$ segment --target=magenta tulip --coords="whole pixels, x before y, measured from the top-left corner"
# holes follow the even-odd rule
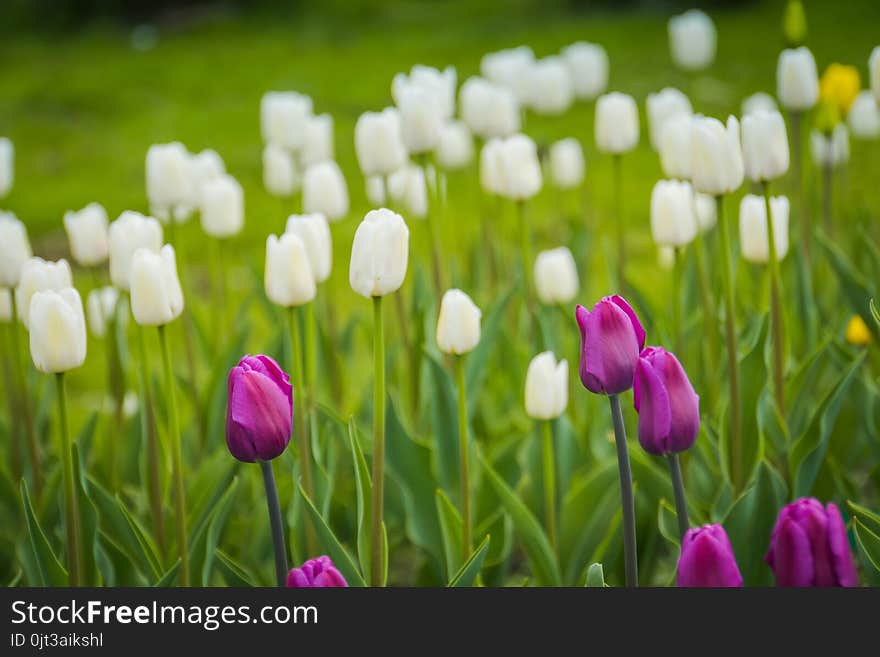
[[[323,556],[306,561],[301,567],[291,569],[287,577],[287,586],[304,588],[319,587],[347,587],[348,585],[341,573],[337,570],[329,557]]]
[[[681,364],[673,354],[660,347],[647,347],[640,354],[634,380],[634,406],[639,415],[638,434],[640,443],[647,452],[656,455],[665,455],[689,449],[698,435],[700,426],[699,397],[695,392]]]
[[[853,587],[858,585],[858,578],[854,561],[850,549],[845,526],[837,506],[829,502],[824,508],[816,498],[802,498],[780,509],[772,534],[770,548],[764,559],[775,574],[777,585],[802,587],[823,586]]]
[[[742,587],[743,581],[730,541],[723,527],[718,524],[708,524],[701,527],[689,529],[683,537],[680,557],[678,563],[677,586],[682,587]]]
[[[576,318],[580,329],[582,341],[580,364],[580,375],[583,385],[590,391],[598,394],[617,395],[631,388],[640,352],[645,342],[645,332],[635,312],[623,298],[617,295],[602,298],[589,312],[585,307],[577,305]]]
[[[230,452],[236,459],[246,462],[269,461],[282,454],[289,442],[292,428],[293,392],[288,376],[271,357],[263,355],[252,356],[247,355],[229,372],[226,429],[227,446]]]

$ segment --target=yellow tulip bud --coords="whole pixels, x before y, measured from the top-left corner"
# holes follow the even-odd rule
[[[867,346],[872,340],[871,332],[860,315],[853,315],[849,321],[846,330],[846,341],[850,344],[860,346]]]
[[[852,66],[834,63],[828,66],[820,79],[820,100],[830,103],[836,106],[841,115],[845,116],[854,102],[860,89],[860,78],[858,70]]]

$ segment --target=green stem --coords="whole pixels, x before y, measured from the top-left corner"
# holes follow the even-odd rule
[[[556,491],[555,462],[552,421],[543,421],[542,434],[542,454],[545,512],[545,520],[547,533],[551,546],[555,551],[556,545]]]
[[[160,324],[158,331],[160,346],[162,354],[165,385],[167,399],[170,442],[172,461],[178,548],[180,563],[180,584],[185,587],[190,585],[189,561],[187,540],[185,495],[183,479],[182,445],[173,371],[169,347],[166,332],[166,326]]]
[[[432,191],[432,187],[428,181],[429,154],[426,152],[419,155],[419,161],[422,169],[426,187],[426,191],[429,196],[428,209],[426,217],[426,224],[428,229],[432,264],[432,268],[435,290],[438,296],[444,292],[440,241],[435,224],[436,219],[434,210],[438,200],[439,195],[435,187]]]
[[[638,587],[638,573],[635,514],[631,470],[625,429],[620,402],[619,395],[609,395],[609,399],[614,429],[618,463],[622,510],[625,574],[626,587]]]
[[[57,397],[61,441],[63,472],[63,485],[65,493],[65,518],[66,538],[68,550],[68,569],[70,586],[79,586],[85,584],[82,556],[81,523],[80,525],[77,489],[74,480],[74,473],[72,449],[69,432],[64,376],[63,372],[56,373]]]
[[[718,351],[716,344],[717,335],[716,319],[708,271],[706,266],[705,257],[706,242],[702,232],[698,231],[695,240],[694,248],[695,264],[700,290],[704,331],[706,346],[705,352],[714,358]],[[710,381],[708,388],[710,396],[710,406],[715,398],[715,376],[705,376],[706,380]],[[710,358],[703,358],[703,374],[707,374],[706,365]]]
[[[794,111],[789,114],[791,127],[791,166],[794,176],[795,194],[798,204],[798,212],[801,229],[801,247],[804,258],[808,264],[811,258],[811,245],[812,235],[809,212],[803,185],[802,144],[802,117],[802,112]]]
[[[370,586],[384,586],[384,561],[382,551],[383,533],[384,497],[385,420],[385,376],[384,331],[382,311],[382,296],[373,297],[374,323],[374,399],[373,422],[372,487],[371,538],[371,567]]]
[[[317,380],[317,359],[316,342],[317,326],[315,314],[314,302],[305,305],[305,363],[306,385],[308,412],[308,431],[309,437],[316,427],[316,410],[318,381]]]
[[[137,329],[138,337],[139,377],[141,410],[140,414],[141,434],[146,443],[148,466],[149,471],[148,490],[154,531],[160,552],[164,554],[165,536],[158,443],[154,409],[152,398],[152,377],[150,373],[146,347],[146,329],[139,325]]]
[[[763,191],[765,203],[766,219],[769,252],[771,323],[773,351],[773,374],[775,399],[780,412],[784,418],[784,333],[781,296],[780,270],[775,241],[774,227],[772,219],[769,183],[765,181],[763,185]]]
[[[614,153],[612,163],[613,175],[614,220],[616,224],[617,245],[618,253],[617,271],[618,277],[618,289],[623,292],[625,287],[626,255],[626,251],[625,230],[622,211],[622,155]]]
[[[520,235],[520,242],[523,272],[523,279],[525,287],[525,294],[528,307],[530,311],[534,307],[533,296],[532,272],[533,262],[531,249],[532,245],[531,233],[526,208],[526,202],[521,200],[517,202],[517,211],[519,223]]]
[[[718,223],[721,235],[723,265],[722,269],[724,290],[726,341],[728,364],[729,394],[730,399],[729,412],[729,442],[731,477],[734,490],[739,491],[741,484],[742,455],[741,432],[741,409],[739,379],[739,365],[737,351],[737,340],[735,318],[735,302],[733,282],[734,272],[728,222],[723,212],[723,196],[719,195],[716,198]]]
[[[471,517],[470,483],[469,466],[469,454],[470,444],[468,432],[467,398],[464,356],[455,356],[455,365],[458,394],[458,414],[459,438],[461,506],[462,522],[462,565],[470,558],[472,544],[471,533],[472,522]]]
[[[26,368],[24,364],[21,345],[19,341],[19,327],[18,318],[19,314],[15,291],[11,289],[11,311],[12,321],[11,326],[14,369],[17,373],[20,393],[21,419],[25,426],[25,432],[27,437],[29,457],[31,464],[31,471],[36,500],[40,500],[42,492],[42,473],[40,461],[40,452],[31,412],[30,400],[28,390]]]
[[[830,163],[822,164],[823,184],[822,204],[823,210],[823,215],[825,230],[830,237],[833,233],[833,208],[832,199],[833,177],[833,169]]]
[[[19,431],[17,393],[17,386],[14,378],[11,355],[13,351],[10,345],[14,338],[12,332],[16,329],[15,324],[17,320],[13,318],[4,330],[3,343],[3,352],[0,358],[3,362],[4,387],[8,404],[8,424],[11,447],[12,471],[15,480],[19,480],[23,475],[23,464],[21,446],[21,432]],[[0,290],[0,294],[6,293],[4,290]]]
[[[271,461],[259,461],[262,473],[266,495],[274,552],[277,583],[279,587],[285,587],[288,568],[287,555],[284,536],[281,511],[273,469]]]
[[[672,484],[680,537],[683,538],[689,527],[688,510],[681,468],[679,458],[677,453],[670,453],[667,457],[669,465]]]
[[[682,350],[683,340],[682,335],[681,312],[683,280],[683,249],[679,247],[674,247],[673,290],[672,298],[673,302],[673,326],[674,337],[675,353],[682,357]]]

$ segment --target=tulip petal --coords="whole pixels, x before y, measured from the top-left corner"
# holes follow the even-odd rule
[[[634,387],[639,390],[640,402],[638,429],[639,442],[646,451],[655,455],[662,455],[668,451],[667,440],[669,436],[672,417],[669,396],[665,386],[658,372],[649,360],[641,358],[636,366]]]
[[[742,577],[726,534],[718,524],[689,530],[682,541],[682,549],[678,564],[677,585],[681,587],[741,587],[743,583]]]
[[[779,526],[774,545],[773,555],[768,553],[767,559],[776,576],[777,586],[791,586],[800,587],[811,586],[813,582],[814,562],[807,535],[799,525],[790,517],[785,517]]]
[[[664,358],[654,359],[654,366],[658,371],[663,381],[668,398],[670,413],[670,424],[668,432],[669,440],[665,450],[672,452],[679,452],[687,449],[692,445],[698,434],[700,425],[699,408],[699,399],[680,363],[673,354],[664,351]]]
[[[229,416],[232,424],[243,429],[248,441],[253,441],[253,436],[260,436],[260,444],[253,443],[254,453],[259,460],[268,460],[280,454],[286,446],[290,435],[292,420],[288,398],[279,389],[271,379],[260,373],[251,370],[241,372],[229,399]]]
[[[829,503],[826,507],[828,522],[828,540],[832,563],[837,585],[845,587],[853,587],[858,585],[858,577],[852,554],[847,537],[846,528],[838,508],[835,504]]]
[[[614,295],[607,298],[623,310],[629,318],[635,331],[639,350],[640,351],[644,348],[646,340],[646,333],[636,313],[624,298],[618,295]]]

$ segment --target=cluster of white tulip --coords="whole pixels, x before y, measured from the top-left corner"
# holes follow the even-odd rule
[[[181,142],[171,142],[164,144],[154,144],[148,149],[146,157],[146,190],[151,213],[165,223],[172,221],[179,223],[187,221],[202,204],[202,193],[205,183],[225,174],[225,164],[215,151],[208,149],[192,155]]]

